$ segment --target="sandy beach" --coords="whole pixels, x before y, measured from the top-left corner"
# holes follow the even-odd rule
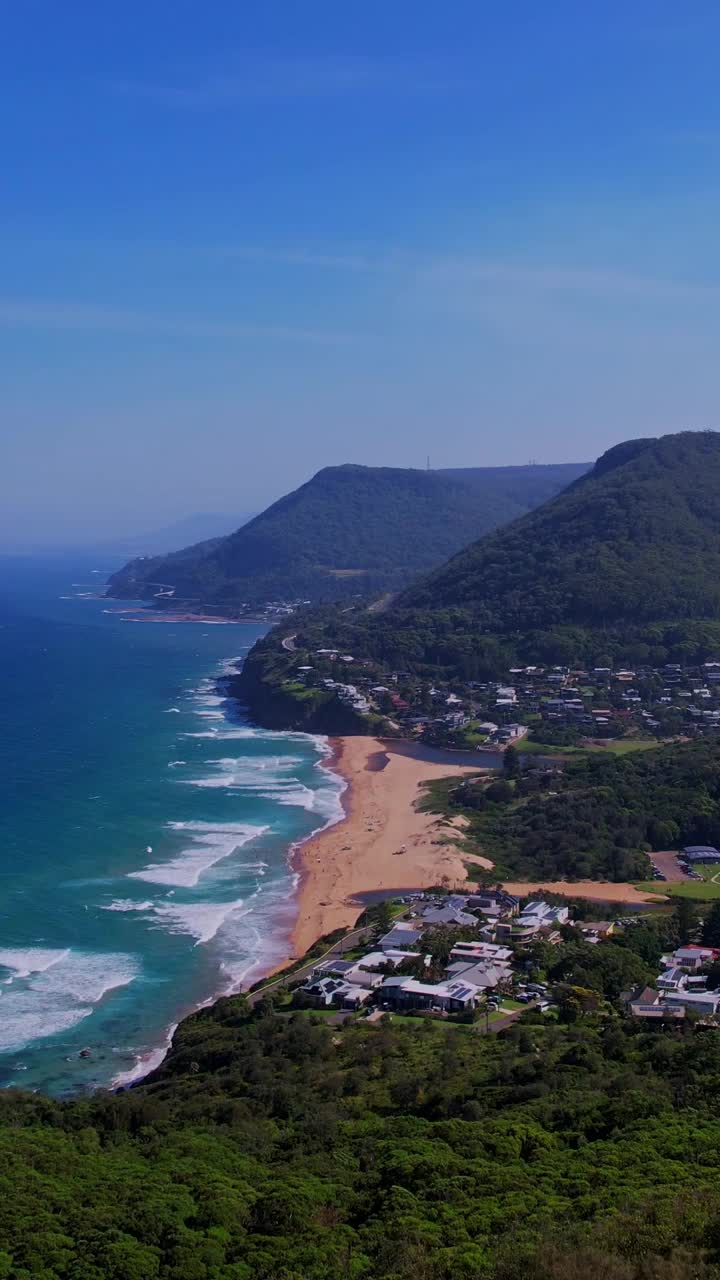
[[[294,865],[300,873],[297,920],[292,935],[293,957],[301,956],[319,937],[354,923],[363,908],[356,895],[383,890],[409,890],[443,884],[450,888],[464,888],[467,877],[460,844],[467,820],[460,816],[450,819],[418,811],[417,804],[422,795],[422,784],[434,779],[478,773],[482,769],[451,763],[431,763],[394,750],[392,745],[373,738],[348,737],[333,740],[334,753],[326,765],[343,776],[349,785],[344,797],[345,819],[297,848]],[[607,882],[528,881],[503,883],[507,890],[522,897],[542,891],[628,905],[664,901],[657,895],[641,892],[632,885]],[[491,869],[492,861],[473,855],[472,861]]]
[[[583,881],[574,882],[562,881],[536,881],[532,882],[503,882],[503,887],[510,893],[520,896],[544,892],[605,902],[634,904],[666,902],[666,898],[661,895],[643,892],[630,883]]]
[[[462,838],[461,828],[436,815],[418,812],[416,805],[422,794],[421,784],[439,778],[477,773],[482,770],[450,763],[431,763],[392,751],[392,746],[372,738],[351,737],[333,740],[334,756],[327,764],[350,784],[345,795],[346,819],[299,846],[294,863],[301,875],[297,921],[292,937],[294,956],[302,955],[318,937],[354,923],[363,906],[351,900],[355,895],[373,891],[430,887],[442,883],[454,888],[462,886],[467,877],[458,843]]]

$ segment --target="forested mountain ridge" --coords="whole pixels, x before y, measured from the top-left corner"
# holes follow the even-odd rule
[[[487,536],[411,587],[399,599],[398,608],[472,606],[481,622],[495,629],[545,627],[561,624],[603,625],[620,621],[639,622],[661,618],[720,617],[720,433],[690,432],[653,439],[626,442],[606,452],[587,475],[580,477],[562,494],[496,533]]]
[[[319,614],[303,617],[299,637],[310,650],[324,644],[431,677],[440,670],[462,678],[487,678],[501,673],[515,662],[570,663],[652,663],[703,661],[720,653],[720,433],[688,432],[655,439],[629,441],[604,453],[592,470],[542,506],[481,539],[406,588],[383,613]]]
[[[272,599],[331,600],[397,590],[421,572],[442,561],[482,533],[517,517],[582,473],[585,463],[509,468],[471,468],[445,472],[347,465],[326,468],[225,539],[199,544],[168,556],[136,559],[110,578],[108,593],[112,596],[154,598],[160,590],[172,590],[174,600],[231,610],[244,603],[260,604]]]

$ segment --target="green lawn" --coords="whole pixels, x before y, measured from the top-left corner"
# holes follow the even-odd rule
[[[607,751],[617,755],[622,755],[637,751],[643,751],[657,748],[662,745],[658,739],[626,738],[628,739],[609,740],[605,746],[594,745],[583,749],[594,752]]]
[[[700,901],[709,901],[720,898],[720,881],[716,882],[708,880],[700,881],[693,880],[677,882],[652,881],[640,882],[636,886],[639,890],[650,893],[666,895],[670,897],[682,897]]]

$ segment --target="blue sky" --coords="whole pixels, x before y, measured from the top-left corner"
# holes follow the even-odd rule
[[[256,510],[325,465],[342,462],[448,466],[587,459],[623,438],[718,425],[720,310],[720,101],[717,84],[720,9],[716,3],[517,2],[502,6],[480,0],[307,1],[56,3],[26,0],[4,9],[0,62],[2,193],[0,204],[0,540],[70,539],[152,527],[196,510]]]

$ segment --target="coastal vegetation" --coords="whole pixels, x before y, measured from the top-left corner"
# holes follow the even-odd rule
[[[490,857],[495,865],[492,875],[532,879],[646,881],[649,892],[683,890],[686,886],[651,883],[648,851],[679,848],[689,844],[720,844],[720,741],[715,737],[617,756],[600,752],[567,760],[562,769],[541,766],[524,771],[517,778],[478,779],[430,784],[428,805],[452,813],[462,812],[470,821],[464,833],[464,849]],[[702,882],[689,881],[690,896],[709,897],[720,885],[708,884],[704,894]]]
[[[326,468],[228,537],[191,547],[167,556],[135,559],[109,579],[110,596],[155,599],[159,590],[173,592],[160,601],[233,612],[244,606],[261,606],[270,601],[337,600],[398,590],[421,572],[440,563],[478,536],[510,521],[556,493],[585,470],[585,464],[562,464],[555,466],[461,469],[445,472],[346,465]]]
[[[591,665],[701,663],[720,653],[720,433],[698,432],[627,442],[603,454],[593,469],[543,506],[478,541],[438,569],[416,580],[386,609],[312,612],[300,619],[302,640],[312,649],[330,645],[364,658],[430,678],[445,674],[468,680],[493,678],[516,662]]]
[[[241,997],[223,1000],[180,1024],[170,1056],[150,1080],[129,1092],[61,1102],[13,1091],[0,1096],[1,1200],[0,1204],[0,1274],[7,1280],[382,1280],[568,1280],[601,1273],[613,1280],[716,1280],[720,1273],[720,1121],[717,1116],[720,1037],[692,1022],[643,1025],[620,1015],[615,993],[627,973],[645,973],[643,958],[621,946],[555,948],[560,997],[557,1022],[530,1012],[497,1036],[406,1019],[331,1027],[319,1016],[275,1012],[268,1001],[252,1012]]]

